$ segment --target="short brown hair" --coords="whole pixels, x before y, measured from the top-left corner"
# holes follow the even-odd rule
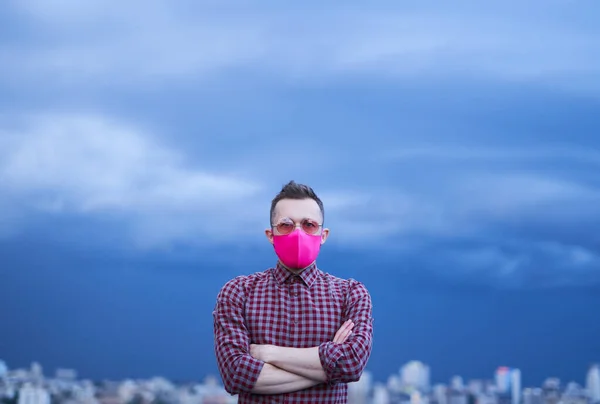
[[[284,199],[295,199],[299,200],[304,199],[312,199],[316,202],[320,209],[324,221],[324,208],[322,202],[311,187],[303,184],[299,184],[292,180],[284,185],[279,193],[274,198],[271,203],[270,214],[270,223],[273,223],[275,208],[278,202]]]

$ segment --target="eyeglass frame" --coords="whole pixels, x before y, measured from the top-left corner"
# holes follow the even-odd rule
[[[298,223],[287,216],[286,218],[282,218],[278,223],[271,223],[271,229],[273,230],[278,228],[276,227],[280,224],[286,219],[290,220],[294,226],[294,229],[289,232],[284,234],[290,234],[298,228],[307,234],[314,235],[316,235],[319,230],[319,229],[323,230],[324,223],[320,223],[320,224],[315,220],[308,218],[304,218]],[[302,227],[302,223],[306,221],[314,221],[317,227],[317,230],[313,233],[309,233],[305,231]],[[276,230],[280,233],[282,234],[284,233],[279,232],[279,230]]]

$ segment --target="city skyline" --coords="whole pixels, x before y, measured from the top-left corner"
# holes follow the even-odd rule
[[[470,382],[485,383],[493,385],[501,391],[516,388],[521,391],[532,388],[541,386],[549,381],[556,381],[563,387],[569,384],[574,383],[587,389],[592,388],[600,401],[600,364],[592,361],[580,380],[572,379],[563,380],[551,374],[547,375],[539,385],[525,384],[521,383],[522,377],[520,369],[502,365],[497,366],[487,377],[483,376],[466,378],[459,374],[454,374],[446,380],[433,379],[430,366],[416,359],[399,366],[397,372],[393,373],[382,379],[374,378],[370,369],[365,369],[364,376],[360,380],[366,379],[371,383],[394,383],[391,378],[395,378],[404,385],[410,385],[421,391],[429,391],[437,386],[442,385],[459,390],[465,388]],[[54,374],[54,378],[79,379],[90,380],[95,383],[105,381],[115,381],[119,379],[111,378],[96,379],[80,375],[77,369],[58,367],[47,375]],[[0,380],[12,371],[21,372],[28,367],[10,367],[0,356]],[[207,373],[196,379],[180,380],[171,380],[176,383],[184,383],[197,382],[203,379],[215,379],[223,383],[218,373]],[[40,376],[44,373],[43,367],[37,360],[30,363],[31,372]],[[123,380],[140,380],[165,377],[166,376],[157,374],[149,377],[128,377]],[[516,386],[513,376],[511,381],[510,372],[516,372]]]
[[[349,384],[348,397],[349,404],[385,404],[394,403],[427,404],[465,404],[468,396],[472,396],[477,404],[497,404],[508,398],[508,404],[562,403],[567,404],[597,404],[600,400],[600,367],[596,364],[590,366],[587,373],[586,384],[582,385],[572,381],[566,383],[550,376],[539,386],[521,386],[521,370],[504,366],[497,367],[494,377],[465,380],[457,374],[447,383],[432,383],[430,379],[430,367],[417,360],[402,365],[397,373],[388,377],[387,382],[382,383],[373,379],[370,372],[365,371],[359,381]],[[55,376],[47,376],[40,363],[34,362],[29,369],[9,369],[5,362],[0,359],[0,402],[7,404],[60,404],[64,402],[90,404],[113,403],[129,404],[134,403],[186,403],[191,404],[236,402],[236,398],[227,393],[218,379],[210,375],[205,377],[203,382],[191,381],[181,384],[157,375],[149,379],[139,379],[91,381],[79,378],[76,369],[56,369]]]

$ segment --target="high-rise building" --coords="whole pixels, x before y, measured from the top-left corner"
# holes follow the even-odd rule
[[[542,393],[542,389],[538,388],[528,388],[523,390],[523,404],[543,404],[544,402],[543,394]]]
[[[472,394],[476,395],[480,395],[485,392],[484,391],[484,382],[481,380],[470,380],[468,383],[468,391]]]
[[[468,404],[468,397],[466,393],[464,391],[448,390],[447,395],[448,404]]]
[[[372,381],[372,376],[370,372],[364,371],[359,381],[348,384],[348,401],[354,404],[366,404],[370,393]]]
[[[395,393],[400,391],[401,389],[401,381],[399,376],[395,374],[393,374],[388,377],[387,386],[387,388],[390,392]]]
[[[510,388],[510,368],[502,366],[498,368],[495,375],[496,385],[499,392],[504,393],[508,392]]]
[[[545,404],[557,404],[560,402],[561,394],[561,383],[560,379],[552,377],[545,380],[542,387],[543,397]]]
[[[586,383],[586,390],[592,404],[600,403],[600,366],[594,363],[590,368],[587,374]]]
[[[402,367],[400,373],[401,379],[401,383],[404,388],[409,388],[416,389],[422,392],[428,392],[430,388],[430,371],[428,366],[418,361],[411,361]]]
[[[519,369],[512,369],[511,374],[511,390],[512,404],[521,404],[521,373]]]
[[[436,384],[433,389],[433,397],[435,401],[439,404],[448,404],[448,402],[447,389],[445,385],[441,384]]]
[[[410,395],[410,404],[428,404],[429,400],[427,396],[420,393],[419,390],[414,390]]]
[[[520,404],[521,400],[521,374],[520,370],[502,366],[497,369],[495,377],[496,377],[496,386],[501,396],[509,400],[513,404]]]
[[[479,404],[498,404],[498,397],[494,394],[493,394],[488,391],[482,391],[482,393],[475,395],[472,396],[477,398],[476,399],[476,403]]]
[[[390,396],[388,391],[385,385],[378,383],[374,385],[373,394],[372,404],[389,404],[390,400]]]
[[[0,360],[0,379],[6,376],[8,372],[8,367],[4,361]]]
[[[565,390],[562,395],[561,400],[560,399],[561,404],[589,404],[590,401],[584,389],[578,384],[574,382],[567,383],[567,385]]]
[[[560,379],[554,377],[550,377],[545,380],[542,386],[542,390],[545,399],[547,402],[550,397],[552,401],[560,397],[561,391],[561,383]]]
[[[37,384],[40,384],[43,380],[44,378],[42,366],[37,362],[33,362],[31,365],[30,372],[30,377],[33,382]]]
[[[461,376],[453,376],[451,379],[450,384],[451,388],[455,390],[462,391],[464,388],[464,384],[463,380]]]
[[[43,388],[38,386],[34,386],[30,383],[26,383],[19,391],[18,404],[50,404],[50,394]]]

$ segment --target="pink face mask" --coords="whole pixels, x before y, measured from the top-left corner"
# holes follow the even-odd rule
[[[291,233],[286,235],[273,235],[273,242],[275,251],[281,262],[287,267],[291,269],[300,269],[305,268],[312,264],[316,259],[319,253],[321,244],[321,235],[310,235],[299,229],[297,229]]]

